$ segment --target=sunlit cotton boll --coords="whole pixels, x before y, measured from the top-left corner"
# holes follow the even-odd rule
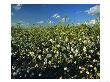
[[[91,55],[89,55],[88,58],[91,58]]]
[[[83,43],[86,44],[87,42],[87,40],[84,40]]]
[[[38,64],[36,64],[35,67],[38,67]]]
[[[29,71],[31,70],[27,69],[27,73],[29,73]]]
[[[79,69],[81,69],[81,66],[79,66]]]
[[[68,45],[67,47],[68,51],[70,48]]]
[[[34,55],[34,52],[29,52],[30,55]]]
[[[67,70],[67,67],[64,67],[64,70]]]
[[[47,53],[48,52],[48,48],[46,48]]]
[[[41,55],[38,55],[38,57],[41,61]]]
[[[76,48],[75,53],[75,55],[78,54],[78,50]]]
[[[71,48],[71,51],[74,52],[74,48]]]
[[[76,61],[74,61],[74,64],[76,64]]]
[[[81,73],[83,73],[82,69],[80,72]]]
[[[97,36],[98,39],[101,37]]]
[[[73,55],[70,55],[70,58],[73,58]]]
[[[90,67],[93,67],[91,64]]]
[[[85,46],[84,45],[83,51],[86,52],[87,51]]]
[[[58,43],[57,47],[59,48],[60,46]]]
[[[51,64],[51,61],[47,62],[50,64]]]
[[[56,68],[56,65],[52,66],[55,68]]]
[[[100,55],[100,52],[97,52],[97,55]]]
[[[39,72],[39,76],[42,76],[41,72],[40,74]]]
[[[88,70],[87,72],[86,70],[86,74],[89,74]]]
[[[14,66],[12,66],[12,68],[14,71],[16,67]]]
[[[50,39],[49,41],[52,43],[54,43],[54,40]]]
[[[81,41],[81,38],[79,38],[79,41]]]
[[[95,52],[93,51],[95,50],[90,50],[91,53]]]
[[[15,72],[13,72],[13,76],[16,76],[18,74]]]
[[[93,62],[94,62],[98,61],[94,59]]]

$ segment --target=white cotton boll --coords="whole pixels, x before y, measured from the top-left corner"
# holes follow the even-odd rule
[[[52,66],[55,68],[56,68],[56,65]]]
[[[75,54],[79,53],[78,52],[77,48],[75,51]]]
[[[38,64],[36,64],[35,67],[38,67]]]
[[[84,53],[85,52],[87,51],[85,46],[83,49]]]
[[[60,46],[58,43],[57,47],[59,48]]]
[[[68,51],[70,48],[68,45],[67,47]]]
[[[54,40],[51,39],[48,41],[52,42]]]
[[[70,55],[70,58],[73,58],[73,55]]]
[[[41,72],[40,74],[39,72],[39,76],[42,76]]]
[[[53,62],[50,61],[47,63],[51,64]]]
[[[64,70],[67,70],[67,67],[64,67]]]
[[[90,54],[88,57],[89,58],[91,58]]]
[[[61,40],[61,37],[58,38]]]
[[[47,53],[48,52],[48,48],[46,48]]]
[[[71,48],[71,51],[74,52],[74,48]]]
[[[85,40],[82,42],[85,44],[88,42]]]
[[[98,39],[101,37],[97,36]]]
[[[38,57],[41,61],[41,55],[38,55]]]
[[[90,67],[93,67],[91,64]]]
[[[56,42],[52,39],[48,40],[52,43]]]
[[[89,74],[88,70],[87,72],[86,70],[86,74]]]
[[[43,46],[46,44],[42,43]]]
[[[30,55],[34,55],[34,52],[29,52]]]
[[[81,69],[81,66],[79,66],[79,69]]]
[[[15,70],[15,66],[12,66],[12,69]]]
[[[16,76],[18,74],[15,72],[13,72],[13,76]]]
[[[28,68],[27,72],[28,74],[30,70]]]
[[[97,52],[97,55],[100,55],[100,52]]]
[[[57,50],[56,54],[59,55],[59,52]]]
[[[95,52],[93,51],[95,50],[90,50],[91,53]]]
[[[79,38],[79,41],[81,41],[81,38]]]
[[[74,61],[74,64],[76,64],[76,61]]]
[[[95,58],[93,61],[94,62],[96,62]]]

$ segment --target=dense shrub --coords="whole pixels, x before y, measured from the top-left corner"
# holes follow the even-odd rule
[[[37,27],[26,27],[28,28],[20,27],[12,27],[12,29],[11,36],[12,34],[11,43],[11,53],[12,51],[11,60],[11,77],[14,78],[23,78],[38,79],[36,78],[43,79],[53,79],[61,78],[66,79],[81,79],[83,78],[88,79],[86,78],[95,79],[99,79],[100,77],[100,30],[99,25],[95,25],[91,26],[82,24],[82,25],[75,26],[73,25],[69,26],[64,26],[58,25],[51,27],[45,27],[41,26]]]

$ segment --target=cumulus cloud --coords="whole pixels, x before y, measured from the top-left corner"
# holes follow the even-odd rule
[[[44,23],[44,21],[39,21],[36,23],[40,24]]]
[[[97,23],[97,20],[95,19],[91,19],[93,20],[86,21],[85,24],[89,25],[93,25]]]
[[[57,13],[56,13],[51,17],[56,18],[60,18],[60,15]]]
[[[50,20],[49,19],[48,23],[51,24],[54,22]]]
[[[16,10],[20,10],[22,8],[22,4],[18,4],[12,7]]]
[[[94,19],[92,20],[91,21],[90,19],[89,24],[95,24],[96,22],[96,20]]]
[[[100,5],[97,5],[90,8],[91,9],[84,11],[87,12],[89,14],[93,15],[97,15],[100,14]]]

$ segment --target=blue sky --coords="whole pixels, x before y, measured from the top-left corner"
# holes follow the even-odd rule
[[[98,16],[100,16],[100,5],[98,4],[12,4],[11,7],[11,17],[12,23],[23,22],[21,23],[30,24],[42,24],[47,23],[51,24],[55,23],[55,24],[59,22],[60,21],[64,21],[64,17],[67,16],[67,22],[70,23],[82,22],[89,21],[94,19]]]

